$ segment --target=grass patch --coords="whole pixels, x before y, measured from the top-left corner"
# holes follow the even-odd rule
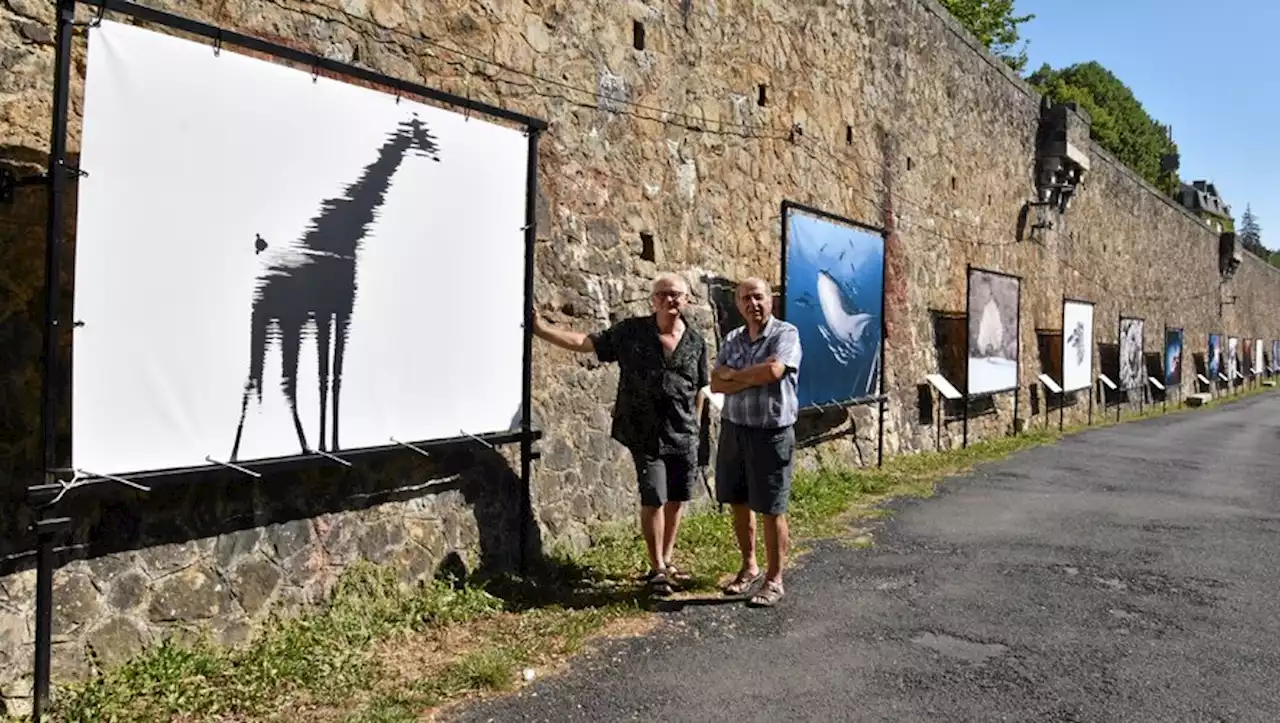
[[[392,573],[363,563],[348,570],[325,603],[292,618],[275,617],[256,640],[238,649],[218,648],[203,637],[181,642],[170,638],[123,665],[81,683],[60,687],[48,719],[68,723],[130,723],[146,721],[245,723],[251,720],[350,723],[397,723],[419,720],[426,710],[474,695],[509,690],[522,683],[521,670],[533,667],[541,677],[604,631],[622,634],[638,632],[653,618],[639,579],[647,567],[641,539],[630,521],[603,529],[585,551],[553,551],[526,577],[510,575],[457,582],[433,581],[410,587],[399,584]],[[807,470],[794,475],[790,520],[796,555],[803,553],[804,540],[835,537],[854,550],[874,545],[873,537],[854,522],[889,514],[879,503],[890,498],[931,495],[938,480],[1078,431],[1117,424],[1114,416],[1096,409],[1093,426],[1032,428],[1019,435],[978,442],[966,448],[891,457],[880,468]],[[739,566],[729,516],[712,508],[688,514],[681,528],[677,562],[694,574],[690,595],[711,591]],[[1261,387],[1211,401],[1210,408],[1271,390]],[[1159,406],[1122,414],[1122,421],[1163,415]],[[1189,409],[1171,404],[1168,414]]]

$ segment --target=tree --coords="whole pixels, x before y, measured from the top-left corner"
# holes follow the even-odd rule
[[[1021,73],[1025,68],[1028,61],[1025,44],[1015,52],[1011,52],[1020,40],[1018,26],[1033,19],[1034,15],[1014,16],[1014,0],[941,0],[941,4],[970,32],[981,42],[1015,71]]]
[[[1091,137],[1123,163],[1166,194],[1174,194],[1180,182],[1175,171],[1162,169],[1161,158],[1178,152],[1169,127],[1162,125],[1149,115],[1127,86],[1099,63],[1093,61],[1055,70],[1046,64],[1028,77],[1028,82],[1057,102],[1076,102],[1092,116]]]
[[[1270,259],[1271,253],[1261,242],[1261,227],[1256,217],[1251,210],[1251,207],[1247,205],[1241,220],[1237,235],[1237,239],[1242,246],[1256,255],[1264,259]]]

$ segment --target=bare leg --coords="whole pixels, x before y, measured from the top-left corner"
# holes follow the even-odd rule
[[[767,560],[766,581],[781,584],[782,580],[782,574],[789,545],[789,528],[785,513],[780,515],[764,515],[763,524]]]
[[[664,534],[661,547],[662,551],[662,559],[665,565],[673,565],[673,554],[676,538],[682,517],[683,507],[683,502],[668,502],[662,508],[664,516]]]
[[[755,524],[754,515],[746,504],[735,504],[731,505],[735,535],[742,558],[742,563],[740,571],[752,576],[758,573],[759,568],[757,563],[755,550],[756,546]]]
[[[640,506],[640,520],[642,531],[645,541],[650,564],[650,569],[654,571],[665,571],[664,560],[661,547],[663,536],[664,519],[662,513],[662,508],[656,507]]]

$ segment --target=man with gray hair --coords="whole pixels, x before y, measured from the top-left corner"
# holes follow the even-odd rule
[[[533,334],[559,347],[579,353],[595,353],[600,362],[618,362],[620,374],[610,435],[629,449],[636,468],[640,501],[640,523],[651,565],[647,578],[650,592],[660,597],[673,593],[673,585],[690,577],[675,566],[672,555],[685,501],[689,501],[698,471],[699,431],[704,388],[710,384],[707,346],[702,336],[685,323],[682,312],[688,302],[689,286],[681,276],[663,273],[653,284],[650,298],[652,314],[628,318],[593,334],[557,329],[544,322],[535,310]]]
[[[735,579],[724,588],[727,595],[746,595],[762,577],[756,560],[755,513],[763,517],[767,567],[760,589],[748,602],[755,606],[772,606],[784,595],[782,572],[789,544],[787,517],[795,442],[793,425],[798,415],[797,380],[802,354],[797,327],[772,315],[773,295],[767,282],[752,277],[738,284],[735,302],[746,323],[728,333],[720,346],[710,386],[713,393],[725,393],[715,471],[717,501],[731,505],[735,536],[743,559]]]

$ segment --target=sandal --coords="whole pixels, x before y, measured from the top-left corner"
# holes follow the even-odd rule
[[[678,585],[689,582],[692,578],[691,574],[680,569],[674,564],[668,564],[666,568],[666,574],[669,580]]]
[[[740,570],[732,582],[723,587],[723,592],[727,595],[745,595],[764,575],[763,571],[758,571],[753,574],[749,574],[744,570]]]
[[[650,594],[657,597],[665,597],[670,596],[674,592],[666,574],[662,571],[651,571],[647,578],[647,584]]]
[[[784,596],[785,592],[781,583],[775,582],[766,582],[756,594],[748,601],[748,605],[755,607],[772,607]]]

